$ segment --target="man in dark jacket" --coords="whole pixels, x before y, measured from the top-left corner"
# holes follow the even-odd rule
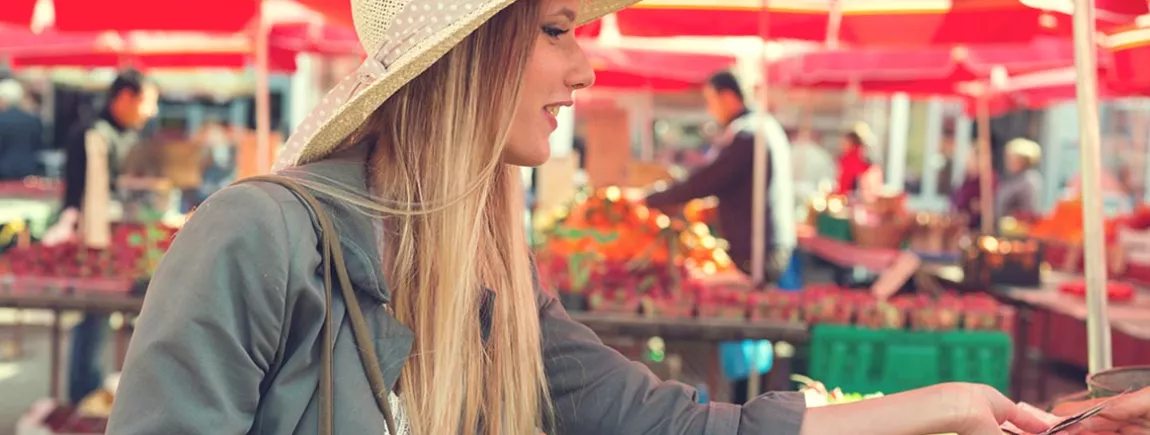
[[[753,181],[755,141],[753,131],[736,124],[746,124],[752,116],[746,106],[743,93],[736,78],[730,72],[720,72],[711,77],[703,91],[708,111],[725,130],[711,147],[705,165],[697,169],[685,180],[646,198],[647,206],[661,208],[682,204],[693,199],[715,196],[719,199],[718,211],[719,231],[729,245],[729,255],[737,267],[745,273],[752,274],[752,245],[753,235],[752,210],[755,190]],[[768,341],[752,342],[723,343],[720,350],[723,360],[747,360],[747,349],[772,346]],[[760,367],[748,368],[747,373],[724,373],[730,377],[734,403],[742,403],[750,399],[746,377],[750,370],[760,371]],[[766,247],[772,247],[772,222],[770,209],[773,205],[768,200],[768,210],[764,217],[766,228],[764,243]],[[771,265],[774,261],[768,260],[767,275],[778,275],[780,267]],[[766,178],[771,181],[771,171]]]
[[[711,77],[702,91],[708,111],[726,131],[713,146],[708,157],[708,163],[696,170],[685,180],[647,197],[646,202],[649,207],[662,208],[683,204],[694,199],[716,196],[719,200],[718,213],[721,236],[729,242],[729,253],[736,266],[745,273],[751,273],[752,219],[754,158],[755,138],[749,131],[732,129],[730,125],[738,119],[749,116],[742,91],[736,78],[730,72],[720,72]],[[766,215],[766,246],[772,246],[770,211]]]
[[[65,144],[66,151],[63,209],[60,219],[45,236],[44,243],[49,245],[74,240],[87,247],[104,248],[108,247],[108,205],[117,187],[132,188],[136,180],[120,177],[125,158],[138,141],[138,131],[156,114],[157,100],[157,89],[139,72],[128,70],[119,74],[108,90],[106,106],[97,118],[75,130],[76,134]],[[69,372],[69,399],[75,404],[103,385],[103,373],[99,361],[106,339],[108,316],[88,314],[73,330]]]
[[[24,90],[20,83],[11,78],[0,81],[0,180],[18,180],[37,173],[39,154],[42,149],[42,123],[38,117],[24,110],[21,106],[24,95]]]

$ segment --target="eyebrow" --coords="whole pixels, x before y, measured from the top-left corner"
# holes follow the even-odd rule
[[[567,18],[571,21],[576,21],[577,15],[575,11],[567,7],[563,7],[556,12],[550,15],[556,15],[563,16]]]

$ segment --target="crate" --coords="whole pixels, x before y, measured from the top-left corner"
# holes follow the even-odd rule
[[[835,216],[827,213],[819,213],[816,217],[816,229],[819,236],[835,240],[847,242],[853,241],[851,226],[851,222],[848,218]]]
[[[813,328],[809,375],[829,386],[841,388],[845,391],[870,393],[874,392],[895,393],[949,381],[973,382],[987,384],[1005,393],[1008,389],[1013,346],[1008,334],[998,331],[960,331],[946,332],[866,329],[853,326],[817,325]]]

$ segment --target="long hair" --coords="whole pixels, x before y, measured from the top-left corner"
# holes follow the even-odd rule
[[[367,200],[354,193],[319,189],[382,215],[384,230],[382,246],[383,269],[393,295],[392,311],[397,319],[416,333],[412,354],[400,373],[399,389],[407,422],[415,435],[463,433],[532,434],[543,426],[550,404],[542,360],[540,330],[523,217],[524,203],[519,169],[500,162],[520,95],[521,80],[537,34],[540,11],[537,1],[517,1],[474,32],[427,70],[392,96],[343,144],[344,148],[364,144],[368,147],[367,170],[372,199]],[[490,319],[490,335],[484,342],[480,319],[486,288],[494,293],[492,309],[481,314]]]

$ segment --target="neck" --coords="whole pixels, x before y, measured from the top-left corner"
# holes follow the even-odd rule
[[[114,115],[114,112],[111,107],[106,107],[101,113],[100,117],[106,121],[119,131],[124,131],[130,129]]]
[[[737,119],[739,119],[750,112],[745,107],[741,107],[731,112],[733,113],[728,119],[723,122],[723,126],[727,127]]]

